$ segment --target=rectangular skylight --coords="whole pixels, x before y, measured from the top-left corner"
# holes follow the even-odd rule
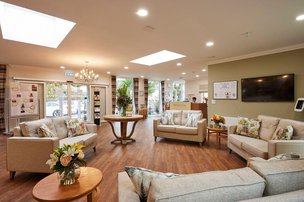
[[[163,50],[158,52],[139,58],[131,61],[129,62],[139,64],[150,66],[166,62],[181,58],[185,57],[187,56],[183,55],[169,51],[165,50]]]
[[[75,25],[76,23],[59,18],[35,11],[21,7],[10,4],[0,1],[0,24],[3,38],[9,40],[17,41],[37,45],[44,46],[53,48],[57,48],[63,40]]]

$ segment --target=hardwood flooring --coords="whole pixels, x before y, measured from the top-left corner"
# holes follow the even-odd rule
[[[196,143],[171,140],[158,138],[155,144],[152,132],[152,119],[147,119],[138,123],[133,136],[137,142],[126,145],[114,145],[109,143],[114,139],[109,123],[102,123],[98,130],[98,144],[96,153],[92,152],[87,154],[87,166],[99,168],[103,173],[104,177],[100,186],[101,194],[98,201],[111,202],[118,201],[118,194],[117,173],[123,171],[125,165],[145,167],[146,168],[163,172],[183,173],[185,174],[216,170],[224,170],[244,167],[246,165],[245,161],[235,154],[230,154],[226,146],[226,141],[223,137],[220,147],[216,142],[216,136],[210,136],[210,143],[206,143],[201,147]],[[26,202],[33,201],[31,193],[34,186],[37,182],[48,174],[27,173],[17,172],[14,181],[9,181],[9,174],[6,170],[6,136],[0,135],[0,202],[22,201]],[[115,127],[118,131],[120,126],[116,123]],[[77,201],[86,201],[85,197],[83,199]]]

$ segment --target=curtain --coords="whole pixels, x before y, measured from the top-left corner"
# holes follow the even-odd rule
[[[111,80],[112,94],[112,114],[115,114],[116,102],[116,76],[111,76]]]
[[[0,64],[0,132],[4,132],[5,130],[5,114],[4,110],[5,108],[5,94],[6,76],[6,72],[7,66],[5,65]]]
[[[162,111],[165,111],[164,105],[165,107],[165,89],[164,91],[165,87],[165,81],[161,81],[161,103],[162,109],[161,107]]]
[[[146,108],[148,108],[148,79],[144,79],[144,97]]]
[[[139,113],[138,112],[138,96],[139,92],[138,94],[139,88],[139,79],[137,78],[133,78],[133,82],[134,94],[134,100],[135,114]]]

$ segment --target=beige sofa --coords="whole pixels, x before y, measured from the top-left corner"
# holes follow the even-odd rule
[[[46,162],[50,158],[50,154],[59,146],[63,146],[65,144],[70,144],[79,143],[85,145],[82,151],[86,152],[92,149],[96,152],[97,136],[96,132],[98,127],[94,124],[86,124],[88,132],[90,133],[82,135],[69,138],[67,134],[67,129],[65,121],[71,118],[67,116],[62,116],[64,117],[48,118],[27,122],[21,123],[19,124],[26,128],[28,135],[26,138],[19,126],[14,128],[14,137],[7,138],[7,157],[6,161],[7,169],[10,173],[11,180],[13,179],[16,171],[29,172],[50,173],[52,172]],[[43,123],[45,124],[56,133],[58,137],[39,137],[37,134],[37,130]]]
[[[304,122],[297,121],[288,119],[283,119],[275,117],[267,116],[263,115],[259,115],[258,119],[260,122],[260,128],[259,133],[260,139],[251,138],[235,134],[236,132],[236,126],[231,126],[229,129],[228,140],[227,145],[230,150],[235,152],[246,160],[251,157],[260,157],[264,159],[267,159],[282,153],[289,153],[293,152],[296,153],[304,154]],[[292,140],[272,140],[272,138],[277,132],[280,128],[284,128],[289,125],[293,126],[294,131]]]
[[[206,137],[207,120],[206,119],[202,119],[198,121],[198,123],[197,127],[187,127],[185,126],[188,116],[192,113],[198,113],[202,114],[200,110],[169,110],[165,111],[168,112],[173,113],[174,125],[163,125],[161,122],[161,118],[154,119],[153,124],[153,134],[156,142],[158,136],[159,137],[174,139],[190,141],[197,142],[201,145],[205,141]]]
[[[232,202],[236,201],[249,202],[281,202],[285,201],[296,202],[303,202],[304,196],[304,160],[282,160],[278,161],[254,160],[249,163],[248,167],[244,168],[225,171],[213,171],[187,175],[174,178],[158,178],[152,179],[148,198],[148,202],[165,202],[204,201],[219,201]],[[131,181],[125,171],[118,174],[118,202],[140,202],[139,198]]]

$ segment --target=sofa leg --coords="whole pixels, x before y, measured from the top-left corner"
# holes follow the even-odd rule
[[[229,151],[229,154],[233,153],[232,152],[231,148]]]
[[[157,137],[155,135],[154,139],[155,143],[157,141]]]
[[[96,147],[93,147],[93,150],[96,154]]]
[[[203,143],[201,142],[199,142],[199,146],[201,147]]]
[[[10,180],[14,180],[14,179],[16,172],[17,171],[10,171]]]

